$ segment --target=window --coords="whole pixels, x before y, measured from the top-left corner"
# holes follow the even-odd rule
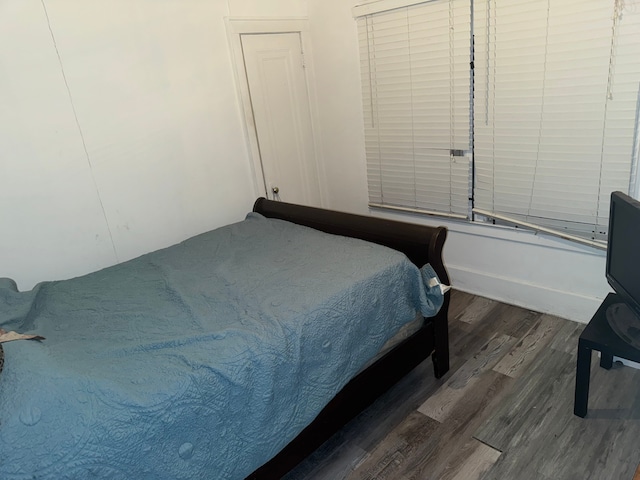
[[[619,0],[538,0],[526,2],[475,0],[476,21],[475,118],[474,126],[476,178],[475,203],[478,211],[539,225],[583,237],[606,240],[610,192],[616,190],[629,191],[638,91],[639,15]]]
[[[358,21],[360,48],[366,148],[370,203],[374,206],[414,209],[467,218],[469,213],[470,135],[470,9],[467,1],[424,3],[360,17]]]
[[[597,241],[606,239],[610,191],[633,189],[632,172],[637,166],[638,94],[640,70],[640,3],[622,0],[438,0],[400,7],[401,0],[382,0],[374,5],[386,11],[372,12],[374,4],[354,9],[359,25],[370,205],[466,216],[471,204],[478,219],[493,219],[556,232],[561,235]],[[472,58],[475,67],[472,78],[469,65]]]

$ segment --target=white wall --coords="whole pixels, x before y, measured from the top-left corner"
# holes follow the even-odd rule
[[[229,15],[232,17],[256,18],[261,17],[277,17],[281,18],[290,17],[304,17],[308,15],[307,4],[307,0],[228,0],[229,8]]]
[[[351,15],[351,2],[335,0],[309,0],[309,19],[313,50],[315,80],[319,109],[318,114],[323,141],[324,172],[326,179],[327,207],[358,213],[368,214],[367,203],[366,164],[364,148],[364,128],[361,102],[359,52],[358,48],[356,24]]]
[[[195,234],[242,218],[256,199],[224,22],[224,16],[305,15],[306,0],[259,1],[255,0],[125,0],[99,1],[43,0],[13,0],[0,2],[0,276],[15,278],[20,289],[29,289],[38,281],[79,275],[176,242]]]
[[[582,322],[588,322],[609,289],[604,276],[604,253],[554,238],[546,238],[532,233],[491,226],[448,221],[439,218],[384,214],[389,217],[430,224],[442,224],[449,227],[449,236],[445,248],[445,257],[454,285],[463,290]],[[364,130],[361,111],[360,76],[356,24],[350,9],[358,2],[338,0],[309,0],[309,15],[314,46],[314,59],[320,109],[321,127],[325,141],[324,154],[329,206],[335,209],[367,214],[366,166],[364,148]]]

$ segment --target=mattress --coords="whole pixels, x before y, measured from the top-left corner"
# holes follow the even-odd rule
[[[418,313],[427,316],[435,314],[442,303],[441,289],[426,285],[433,272],[427,265],[421,272],[399,252],[355,239],[330,235],[251,212],[244,221],[194,237],[182,243],[85,276],[63,281],[42,283],[29,292],[19,292],[12,280],[0,280],[0,328],[41,335],[47,340],[5,342],[5,365],[0,380],[0,479],[144,479],[243,478],[282,449],[371,358]]]

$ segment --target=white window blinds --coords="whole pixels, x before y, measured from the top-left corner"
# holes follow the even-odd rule
[[[463,0],[437,0],[358,17],[367,165],[370,205],[403,208],[467,217],[469,212],[470,176],[470,15],[470,3]]]
[[[475,123],[474,130],[476,174],[475,207],[479,213],[530,223],[592,239],[606,239],[610,191],[629,191],[640,75],[640,3],[619,0],[475,0],[474,16],[475,50]]]

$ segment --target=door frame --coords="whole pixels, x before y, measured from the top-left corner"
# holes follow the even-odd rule
[[[260,34],[299,33],[305,62],[305,78],[307,98],[309,105],[314,154],[308,167],[316,173],[319,185],[321,206],[325,207],[327,198],[326,185],[326,177],[322,160],[322,146],[319,125],[320,125],[315,86],[315,76],[313,67],[308,19],[304,18],[245,18],[225,17],[225,22],[231,53],[236,86],[239,98],[243,120],[243,128],[250,158],[250,164],[254,181],[254,189],[256,196],[267,196],[267,190],[264,177],[247,76],[244,60],[241,39],[241,34]]]

